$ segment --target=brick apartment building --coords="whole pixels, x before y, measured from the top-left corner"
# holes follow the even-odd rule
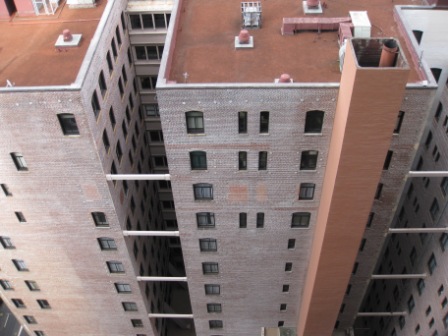
[[[7,85],[0,89],[0,122],[1,220],[0,297],[29,335],[205,335],[257,335],[262,331],[286,329],[299,335],[445,335],[447,330],[445,249],[448,239],[444,230],[446,182],[444,176],[409,177],[409,171],[446,171],[447,58],[442,41],[448,33],[442,24],[448,15],[442,4],[408,1],[393,4],[383,1],[332,2],[319,4],[322,14],[305,14],[316,9],[289,1],[281,5],[266,1],[244,5],[235,2],[167,1],[91,2],[84,0],[62,2],[10,0],[0,4],[0,81]],[[343,45],[343,29],[302,26],[298,17],[338,18],[354,37]],[[399,48],[392,63],[378,68],[382,46],[393,40]],[[241,26],[250,24],[253,48],[237,45]],[[70,29],[75,47],[56,41],[65,29]],[[369,25],[357,24],[357,17],[368,18]]]

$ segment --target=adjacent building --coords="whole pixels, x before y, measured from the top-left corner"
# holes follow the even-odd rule
[[[446,177],[412,177],[410,171],[445,171],[447,79],[443,21],[448,15],[442,3],[432,4],[405,0],[394,6],[388,1],[347,3],[299,3],[243,2],[162,1],[96,2],[71,0],[66,3],[14,1],[0,5],[1,52],[0,65],[0,120],[1,220],[0,297],[30,335],[199,335],[210,336],[259,334],[262,328],[287,328],[299,335],[445,335],[448,322],[446,309],[444,253],[448,239],[444,231]],[[248,44],[239,36],[241,28],[249,29]],[[389,62],[384,60],[384,46],[393,48]]]

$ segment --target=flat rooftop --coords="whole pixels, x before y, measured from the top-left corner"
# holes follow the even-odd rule
[[[13,17],[7,21],[0,21],[0,87],[6,86],[6,79],[18,86],[38,86],[69,85],[75,81],[88,47],[97,27],[106,5],[108,1],[102,0],[97,2],[97,8],[70,9],[63,0],[54,15],[46,15],[27,17]],[[78,47],[69,47],[55,48],[55,42],[64,29],[69,29],[72,34],[82,34],[82,38]]]
[[[249,29],[249,33],[254,37],[254,49],[235,49],[234,39],[242,28],[241,0],[184,0],[180,9],[180,18],[174,34],[175,44],[170,71],[166,76],[167,81],[185,82],[184,73],[188,74],[187,83],[271,83],[283,73],[287,73],[297,82],[323,83],[340,81],[338,31],[324,32],[310,31],[300,32],[290,36],[282,36],[281,31],[283,18],[308,17],[349,17],[349,11],[367,11],[371,26],[371,38],[395,37],[399,40],[411,69],[409,83],[423,80],[415,70],[405,42],[393,17],[393,9],[395,5],[427,5],[424,0],[325,0],[326,6],[323,10],[323,14],[304,14],[302,2],[297,0],[261,0],[262,12],[262,27],[258,29]]]

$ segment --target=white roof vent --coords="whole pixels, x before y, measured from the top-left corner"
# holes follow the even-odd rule
[[[371,24],[366,11],[350,11],[349,13],[353,24],[354,36],[356,38],[370,38],[371,36]]]
[[[82,36],[82,34],[71,34],[71,33],[69,29],[64,29],[62,35],[59,35],[59,36],[55,44],[55,47],[74,47],[79,46]]]

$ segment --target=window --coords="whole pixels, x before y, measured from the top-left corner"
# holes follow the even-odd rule
[[[15,214],[19,222],[26,222],[26,220],[22,212],[17,211],[16,213],[15,211]]]
[[[132,29],[167,29],[170,19],[170,13],[160,14],[133,14],[129,15],[130,20]]]
[[[444,177],[441,182],[440,187],[444,196],[446,196],[446,195],[448,191],[448,178],[446,177]]]
[[[202,265],[203,274],[218,274],[219,272],[219,267],[218,263],[214,262],[203,262]]]
[[[198,228],[214,228],[215,226],[215,214],[212,212],[199,212],[197,213],[196,214],[196,221],[198,225]]]
[[[2,184],[0,185],[5,195],[5,196],[10,197],[12,196],[12,194],[7,185],[6,184]]]
[[[35,335],[38,336],[46,336],[46,335],[43,331],[39,331],[38,330],[34,331]]]
[[[282,292],[285,293],[289,292],[289,290],[290,286],[288,285],[283,285],[282,288]]]
[[[258,166],[258,170],[266,170],[267,168],[267,160],[268,152],[266,151],[260,151],[259,153]]]
[[[209,320],[209,325],[210,329],[216,329],[223,328],[223,324],[222,320]]]
[[[408,299],[407,304],[409,312],[410,313],[412,312],[415,307],[415,302],[413,296],[411,295],[412,296]]]
[[[440,76],[442,72],[442,69],[438,68],[432,68],[430,69],[433,75],[436,82],[436,84],[439,80]]]
[[[37,302],[42,309],[51,309],[51,307],[48,301],[44,299],[38,299]]]
[[[164,47],[163,45],[150,45],[146,46],[135,46],[134,48],[136,59],[145,61],[152,60],[161,60],[162,58]]]
[[[268,133],[269,131],[269,112],[267,111],[263,111],[261,112],[260,113],[260,130],[259,128],[260,133]]]
[[[207,305],[207,312],[210,313],[220,313],[222,312],[222,308],[221,304],[217,303],[210,303],[208,304]]]
[[[123,135],[126,140],[128,133],[128,132],[125,120],[123,120],[122,123],[122,129]]]
[[[423,31],[419,30],[412,30],[413,33],[416,40],[418,44],[420,44],[422,39],[423,33]]]
[[[118,80],[118,85],[121,98],[123,98],[125,92],[124,89],[121,77]]]
[[[193,186],[194,192],[194,196],[195,200],[213,200],[213,186],[210,184],[202,183],[198,183],[200,184],[194,184]]]
[[[122,302],[122,304],[124,311],[138,311],[137,304],[134,302]]]
[[[247,152],[245,151],[241,151],[239,152],[238,153],[238,164],[239,170],[247,170]]]
[[[116,283],[114,284],[117,292],[120,293],[131,293],[131,286],[129,284],[125,283]]]
[[[446,233],[444,233],[440,236],[439,241],[442,251],[445,251],[448,245],[448,234]]]
[[[64,113],[62,114],[57,114],[58,119],[62,130],[64,135],[80,135],[79,130],[77,125],[76,120],[74,115],[69,113]]]
[[[32,316],[28,315],[24,315],[26,316],[23,316],[27,323],[30,324],[37,324],[37,323],[36,319]]]
[[[437,266],[436,258],[435,257],[433,253],[427,263],[428,269],[429,269],[429,273],[432,275],[434,271]]]
[[[147,117],[159,117],[159,108],[158,104],[143,104],[141,105],[144,112]]]
[[[313,183],[301,183],[300,185],[299,200],[311,200],[314,198],[315,184]]]
[[[256,227],[259,228],[263,228],[264,226],[264,213],[257,213],[256,222]]]
[[[405,324],[405,317],[403,316],[399,316],[399,325],[401,330],[404,328]]]
[[[92,212],[91,214],[94,221],[96,227],[109,227],[109,224],[106,217],[105,213],[101,212]]]
[[[113,64],[111,56],[109,50],[106,55],[107,64],[108,64],[109,73],[112,73],[113,71]]]
[[[321,133],[323,124],[324,112],[322,111],[316,110],[312,110],[314,111],[309,111],[306,113],[305,128],[305,133]]]
[[[292,264],[291,262],[287,262],[286,264],[285,262],[285,272],[291,272],[292,270]]]
[[[14,289],[12,285],[8,280],[2,279],[0,281],[0,286],[5,290],[12,290]]]
[[[20,299],[11,299],[12,303],[18,308],[26,308],[26,306],[22,300]]]
[[[393,154],[393,153],[394,152],[389,150],[387,153],[385,161],[383,166],[383,170],[387,170],[389,169]]]
[[[153,156],[154,167],[155,166],[157,168],[163,168],[168,167],[168,164],[167,159],[165,155],[162,155],[158,156]]]
[[[438,214],[440,209],[439,206],[438,202],[436,198],[435,197],[430,208],[430,213],[433,220],[436,220],[436,218]]]
[[[115,40],[116,39],[112,38],[111,43],[111,47],[114,58],[116,60],[118,56],[117,52],[116,43],[115,45]]]
[[[110,144],[108,136],[107,131],[105,128],[102,135],[102,139],[103,143],[106,153],[108,153],[110,148]]]
[[[109,111],[109,118],[111,123],[112,129],[115,129],[116,123],[116,121],[113,108],[111,107]]]
[[[122,42],[119,26],[117,24],[116,30],[115,30],[117,42],[119,47],[121,46]]]
[[[399,134],[400,132],[404,117],[405,113],[404,111],[399,111],[395,127],[393,131],[394,134]]]
[[[429,148],[430,145],[432,141],[432,138],[433,136],[431,131],[429,131],[429,132],[426,139],[425,143],[425,147],[428,148]]]
[[[417,287],[419,295],[421,295],[425,287],[425,283],[424,279],[419,279],[417,282]]]
[[[292,220],[291,227],[294,228],[304,228],[309,226],[310,218],[310,213],[308,212],[297,212],[292,214]]]
[[[354,267],[353,265],[352,273],[353,275],[356,274],[359,264],[360,263],[355,262]]]
[[[443,310],[448,304],[448,299],[445,297],[442,302],[441,305]]]
[[[296,240],[294,239],[288,239],[288,249],[294,249],[295,247]]]
[[[108,261],[107,264],[108,268],[110,273],[123,273],[125,272],[124,267],[122,263],[118,261]]]
[[[365,247],[366,243],[366,239],[364,238],[363,238],[360,245],[359,250],[359,252],[363,251]]]
[[[143,323],[141,319],[131,319],[132,326],[135,328],[141,328],[143,327]]]
[[[285,311],[287,310],[287,304],[283,303],[281,304],[280,305],[280,311],[284,312]]]
[[[247,213],[239,213],[239,227],[242,228],[247,228]]]
[[[139,76],[140,82],[140,86],[142,90],[156,90],[157,76],[141,76],[140,78]]]
[[[20,271],[28,271],[28,269],[24,261],[23,260],[13,259],[12,261],[19,272]]]
[[[443,321],[443,323],[446,330],[448,327],[448,313],[444,316]]]
[[[117,142],[116,149],[116,155],[119,162],[121,162],[121,161],[123,154],[120,143],[119,139]]]
[[[414,332],[416,334],[418,334],[420,330],[420,325],[419,324],[415,327]]]
[[[206,170],[207,168],[207,163],[206,152],[202,151],[191,151],[190,154],[191,169],[194,170]]]
[[[205,284],[204,287],[206,296],[207,295],[219,295],[220,293],[220,285],[216,284]]]
[[[104,97],[107,91],[107,87],[103,72],[104,71],[101,71],[99,76],[98,83],[102,97]]]
[[[204,133],[204,124],[203,113],[198,111],[189,111],[191,112],[186,112],[186,117],[187,133],[192,134],[200,133]]]
[[[15,247],[12,242],[10,238],[11,237],[1,236],[0,237],[0,242],[3,247],[3,248],[8,249],[15,249]]]
[[[301,155],[300,171],[301,170],[315,170],[317,166],[318,151],[311,150],[309,151],[303,151]]]
[[[217,240],[212,238],[202,238],[204,239],[199,239],[200,251],[203,252],[213,252],[217,251]]]
[[[26,284],[30,291],[40,291],[40,287],[38,285],[36,281],[29,280],[25,280],[25,284]]]
[[[284,325],[284,321],[279,321],[278,323],[278,327],[283,327]]]
[[[242,134],[243,133],[247,133],[247,112],[246,112],[240,111],[242,112],[238,112],[238,133]]]
[[[161,130],[157,130],[155,131],[149,131],[149,134],[151,142],[163,142],[164,140],[163,136],[163,132]],[[191,152],[190,155],[191,157]]]
[[[444,287],[443,284],[438,288],[437,292],[438,296],[441,296],[444,291]]]
[[[27,171],[28,169],[27,163],[26,162],[22,154],[21,153],[13,152],[14,153],[10,153],[10,154],[15,165],[18,171]]]
[[[379,183],[376,190],[375,195],[375,199],[378,199],[376,200],[380,199],[382,192],[383,188],[383,184],[381,183]]]
[[[117,250],[117,247],[114,239],[106,237],[102,237],[97,239],[100,246],[101,250]]]
[[[411,265],[414,265],[416,260],[417,260],[417,252],[415,247],[413,247],[410,254],[409,258],[410,258]]]

